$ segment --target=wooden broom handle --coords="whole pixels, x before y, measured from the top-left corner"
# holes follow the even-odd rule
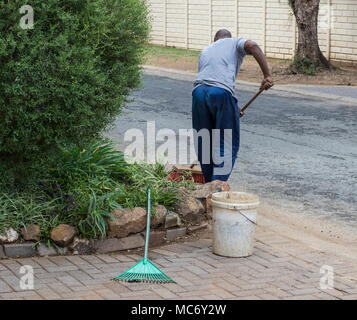
[[[249,107],[251,103],[253,103],[256,98],[264,91],[266,90],[264,89],[260,89],[250,101],[239,111],[242,112],[243,112]]]

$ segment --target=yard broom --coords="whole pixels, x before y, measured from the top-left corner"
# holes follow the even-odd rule
[[[170,278],[151,262],[148,258],[148,252],[150,232],[151,205],[151,191],[148,187],[147,196],[147,220],[146,237],[144,255],[144,259],[139,262],[135,265],[123,273],[112,279],[118,281],[135,282],[161,283],[175,283],[175,281]]]

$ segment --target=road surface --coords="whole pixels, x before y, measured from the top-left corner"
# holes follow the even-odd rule
[[[316,98],[310,95],[305,96],[272,89],[260,96],[247,112],[241,123],[241,145],[237,163],[230,181],[236,189],[257,193],[265,200],[287,210],[344,222],[357,228],[357,106],[334,101],[330,99]],[[191,128],[191,97],[192,81],[180,80],[145,73],[143,80],[143,87],[132,94],[132,101],[127,104],[123,114],[115,122],[108,135],[114,140],[122,151],[131,142],[123,143],[123,136],[125,131],[132,128],[139,128],[145,130],[147,121],[155,121],[156,129],[169,128],[178,131],[178,129]],[[237,91],[241,106],[254,95],[256,88],[242,84]]]

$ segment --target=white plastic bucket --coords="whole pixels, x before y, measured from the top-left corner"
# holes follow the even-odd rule
[[[212,195],[213,229],[213,252],[219,255],[229,257],[246,257],[252,255],[253,251],[257,216],[257,209],[259,205],[259,197],[252,194],[241,192],[219,192]]]

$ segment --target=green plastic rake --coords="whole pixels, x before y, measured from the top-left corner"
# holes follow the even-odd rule
[[[147,196],[147,222],[146,235],[144,255],[144,259],[139,262],[135,265],[123,273],[113,278],[113,280],[120,281],[132,282],[167,283],[174,283],[176,282],[169,277],[151,262],[148,258],[148,252],[150,233],[151,206],[151,191],[148,187]]]

